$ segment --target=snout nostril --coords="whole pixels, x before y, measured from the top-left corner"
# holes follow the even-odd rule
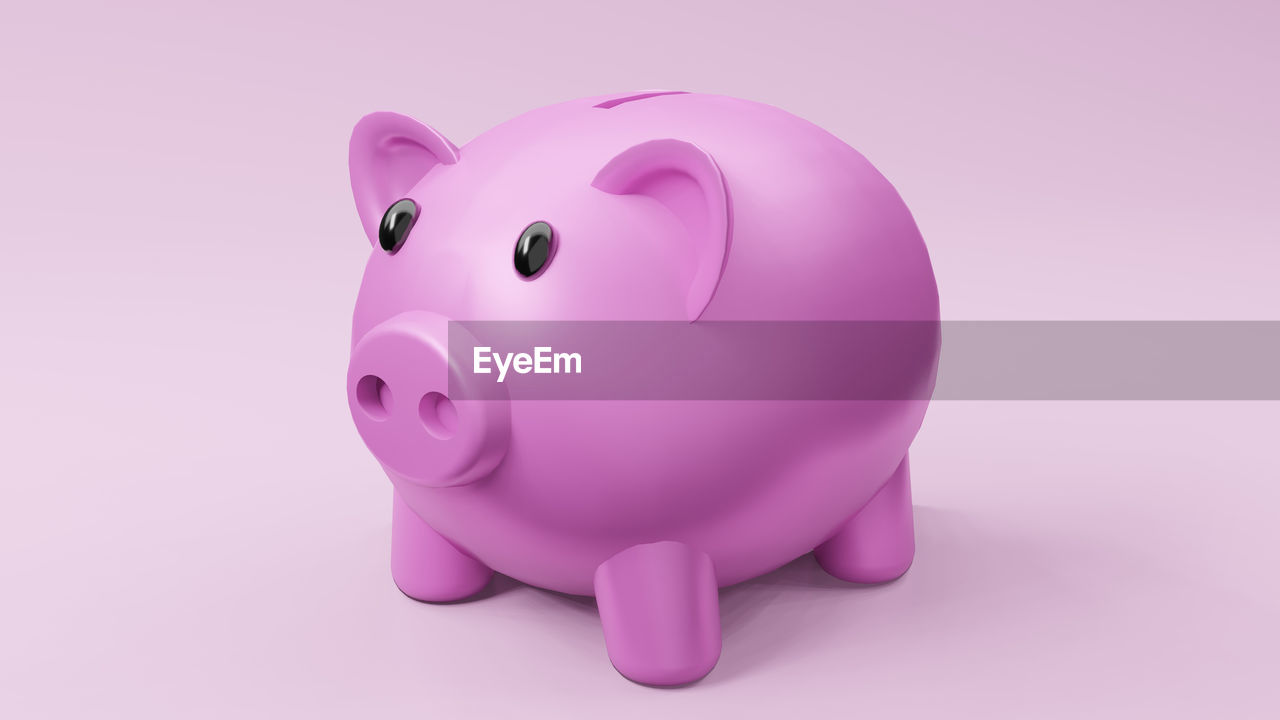
[[[421,398],[419,405],[419,416],[428,432],[439,439],[447,439],[453,436],[456,432],[458,421],[457,411],[452,402],[444,395],[438,392],[429,392]]]
[[[359,380],[356,387],[356,400],[363,411],[371,418],[375,420],[385,420],[392,409],[392,396],[389,386],[380,378],[374,375],[366,375]]]

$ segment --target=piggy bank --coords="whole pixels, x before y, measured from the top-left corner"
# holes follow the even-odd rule
[[[460,148],[431,128],[400,114],[378,112],[360,119],[351,136],[349,164],[355,203],[371,248],[354,313],[347,391],[355,427],[393,484],[390,574],[403,594],[424,602],[458,601],[481,591],[495,571],[535,587],[596,598],[608,657],[622,676],[649,686],[685,685],[710,673],[722,652],[717,590],[776,569],[808,552],[833,576],[853,583],[881,583],[903,575],[915,554],[907,451],[921,424],[936,375],[939,343],[914,344],[899,354],[924,394],[889,398],[627,397],[576,398],[450,397],[478,380],[469,361],[450,354],[451,327],[466,321],[668,323],[938,322],[938,297],[930,260],[912,216],[894,188],[862,155],[828,132],[778,108],[730,97],[682,92],[645,92],[574,100],[534,110],[487,131]]]

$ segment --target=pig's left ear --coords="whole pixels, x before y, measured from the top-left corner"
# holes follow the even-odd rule
[[[694,321],[701,315],[714,295],[722,274],[731,232],[731,214],[726,186],[719,167],[708,153],[692,143],[673,139],[657,139],[636,145],[617,155],[599,171],[592,183],[594,187],[612,194],[646,196],[658,201],[679,218],[688,230],[690,245],[684,257],[691,263],[692,276],[686,300],[687,319]]]
[[[455,164],[458,160],[458,150],[453,144],[433,129],[406,116],[389,112],[377,112],[364,116],[353,129],[349,151],[349,166],[353,195],[362,224],[371,242],[377,247],[379,240],[379,226],[386,210],[398,200],[403,199],[425,174],[438,164]]]

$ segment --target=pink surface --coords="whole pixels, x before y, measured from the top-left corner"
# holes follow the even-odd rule
[[[1277,126],[1275,4],[1064,3],[1052,9],[1007,3],[976,10],[790,3],[785,15],[767,5],[655,3],[621,9],[549,3],[501,9],[414,6],[341,10],[336,5],[192,10],[171,6],[10,8],[0,31],[0,87],[6,110],[0,141],[0,311],[7,387],[0,416],[0,716],[338,716],[396,711],[424,716],[686,717],[863,714],[870,716],[1267,716],[1276,713],[1280,639],[1275,435],[1280,413],[1276,403],[934,403],[911,453],[918,554],[910,572],[896,584],[856,589],[825,577],[810,557],[723,593],[724,657],[707,681],[669,693],[620,682],[605,660],[599,621],[591,604],[497,580],[479,601],[435,607],[409,601],[388,581],[389,497],[385,479],[354,433],[342,395],[351,302],[367,247],[353,212],[343,164],[350,125],[372,106],[424,117],[459,144],[529,106],[626,87],[690,89],[748,97],[789,109],[856,145],[904,194],[929,243],[947,318],[1278,318]]]

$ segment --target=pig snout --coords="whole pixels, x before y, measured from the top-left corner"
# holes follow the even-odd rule
[[[459,399],[476,396],[466,393],[468,378],[451,365],[448,350],[449,326],[447,318],[434,313],[413,310],[393,317],[370,329],[353,347],[347,378],[349,406],[360,435],[373,454],[391,472],[418,484],[441,487],[473,482],[489,474],[506,454],[510,429],[509,402],[501,398]],[[466,332],[455,326],[454,333]]]

